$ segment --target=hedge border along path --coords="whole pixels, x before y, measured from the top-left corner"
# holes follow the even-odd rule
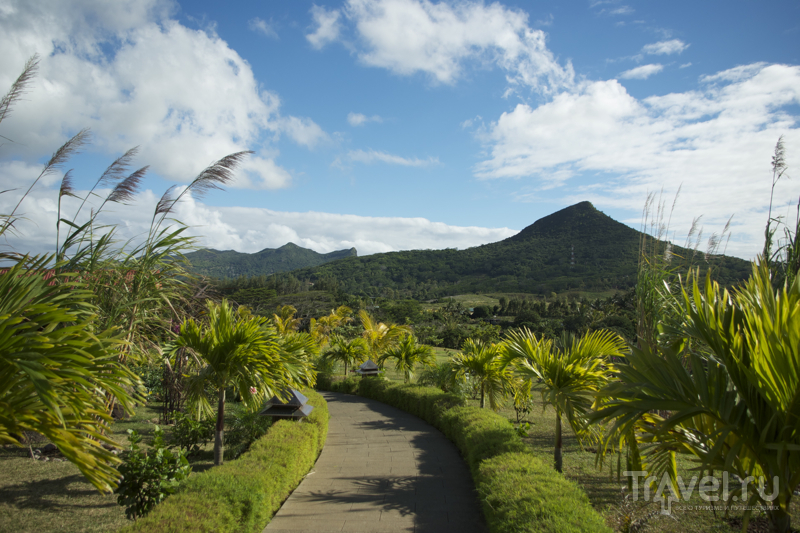
[[[543,532],[561,533],[580,532],[596,532],[611,533],[602,516],[593,509],[585,492],[577,485],[532,455],[507,419],[487,409],[465,406],[463,399],[435,388],[412,385],[393,384],[385,380],[369,378],[359,381],[358,394],[393,406],[418,416],[437,428],[456,444],[471,470],[488,526],[492,533]]]
[[[178,493],[166,499],[148,515],[120,531],[161,533],[176,532],[213,532],[218,533],[261,532],[282,504],[313,466],[325,443],[328,431],[329,415],[326,400],[316,391],[303,391],[314,409],[310,415],[300,423],[280,420],[270,428],[267,434],[255,442],[247,452],[237,459],[190,477]]]

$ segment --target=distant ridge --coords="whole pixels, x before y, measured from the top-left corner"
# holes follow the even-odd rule
[[[347,257],[357,257],[357,250],[353,248],[331,252],[327,254],[320,254],[312,250],[304,248],[290,242],[276,249],[267,248],[252,254],[237,252],[232,250],[222,251],[211,249],[205,249],[185,254],[193,270],[199,274],[222,279],[243,276],[257,276],[290,271],[302,268],[318,266],[328,262]]]
[[[598,210],[586,200],[542,218],[513,236],[498,242],[461,250],[418,250],[375,254],[364,257],[350,257],[334,262],[295,271],[293,275],[300,279],[315,282],[322,279],[331,281],[346,293],[367,296],[412,297],[422,299],[471,292],[516,292],[545,294],[573,289],[596,291],[625,290],[635,286],[640,232],[611,218]],[[725,286],[749,277],[749,262],[733,257],[715,256],[707,264],[701,252],[692,264],[701,266],[701,272],[713,264],[715,278]],[[688,266],[692,252],[675,246],[674,266],[680,270]]]

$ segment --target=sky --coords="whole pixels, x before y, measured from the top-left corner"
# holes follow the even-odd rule
[[[116,226],[120,239],[137,238],[147,231],[158,199],[170,186],[184,187],[207,166],[229,153],[251,150],[226,190],[187,198],[173,212],[205,248],[254,252],[292,242],[322,253],[355,247],[360,255],[410,249],[465,248],[504,239],[553,212],[587,199],[608,215],[639,230],[648,194],[665,204],[670,237],[681,245],[697,217],[705,239],[730,224],[725,253],[751,260],[762,249],[772,186],[771,158],[782,136],[789,170],[774,188],[772,215],[794,223],[800,192],[800,19],[800,3],[793,1],[728,1],[583,0],[489,3],[472,1],[348,0],[343,2],[265,1],[233,2],[145,0],[0,0],[0,93],[5,93],[33,54],[40,58],[37,76],[0,128],[0,213],[10,213],[56,148],[83,128],[91,128],[93,142],[58,172],[41,178],[19,207],[18,233],[3,244],[18,251],[39,253],[54,250],[59,185],[70,168],[74,188],[86,194],[111,162],[131,147],[139,147],[132,170],[149,165],[139,196],[127,205],[106,205],[98,219]],[[65,197],[62,213],[76,213],[77,201]]]

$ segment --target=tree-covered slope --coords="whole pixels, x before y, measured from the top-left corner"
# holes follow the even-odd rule
[[[193,270],[200,274],[221,279],[243,276],[257,276],[290,271],[302,268],[315,266],[346,257],[357,257],[357,252],[355,248],[336,251],[326,254],[320,254],[312,250],[300,247],[292,243],[288,243],[277,249],[265,249],[253,254],[242,253],[231,250],[221,251],[210,249],[205,249],[186,254]]]
[[[351,257],[319,266],[295,271],[294,276],[353,294],[424,298],[469,292],[518,292],[547,294],[575,288],[590,290],[626,289],[635,285],[640,232],[614,220],[596,209],[590,202],[581,202],[539,220],[516,235],[499,242],[462,250],[432,250],[393,252],[360,257]],[[728,284],[747,277],[749,271],[748,262],[735,258],[716,256],[712,258],[718,281]],[[674,265],[681,270],[681,256],[690,257],[692,252],[676,247]],[[698,253],[693,263],[705,268],[705,259]]]

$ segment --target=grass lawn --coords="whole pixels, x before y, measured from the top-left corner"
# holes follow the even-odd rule
[[[105,532],[114,531],[130,522],[125,518],[124,509],[116,503],[116,495],[101,495],[82,475],[71,462],[35,461],[30,459],[27,448],[0,447],[0,469],[3,473],[0,479],[0,531],[20,533],[75,532]],[[129,419],[115,422],[112,427],[112,438],[124,449],[128,448],[127,429],[136,429],[143,437],[143,445],[152,441],[154,426],[158,419],[160,404],[137,408],[135,416]],[[194,474],[213,467],[213,441],[199,453],[189,458]],[[226,405],[226,414],[233,414],[241,404],[230,403]],[[171,427],[165,427],[166,436],[168,440]],[[41,447],[45,442],[33,446]]]
[[[627,483],[616,479],[616,459],[607,463],[601,472],[595,466],[595,454],[591,451],[583,451],[571,430],[565,425],[563,432],[563,468],[565,476],[581,485],[588,495],[594,507],[605,516],[608,524],[617,531],[625,531],[621,527],[624,516],[630,516],[633,520],[644,519],[648,527],[640,531],[672,533],[705,532],[741,532],[741,524],[734,521],[741,516],[741,512],[733,513],[726,519],[723,511],[717,511],[716,516],[712,510],[697,510],[697,506],[708,506],[714,503],[702,501],[695,489],[690,502],[673,503],[673,513],[669,516],[660,515],[660,504],[647,502],[624,502],[620,488]],[[553,454],[555,427],[555,411],[550,406],[543,410],[540,395],[534,394],[534,410],[523,418],[531,423],[530,433],[523,439],[542,460],[553,465]],[[696,473],[689,471],[694,465],[685,456],[678,459],[679,473],[687,484]],[[792,525],[796,531],[800,526],[800,496],[792,500]],[[755,519],[758,515],[754,512],[749,531],[768,531],[767,518]],[[516,414],[512,407],[507,407],[499,411],[516,425]],[[470,400],[471,404],[479,405],[477,400]]]

